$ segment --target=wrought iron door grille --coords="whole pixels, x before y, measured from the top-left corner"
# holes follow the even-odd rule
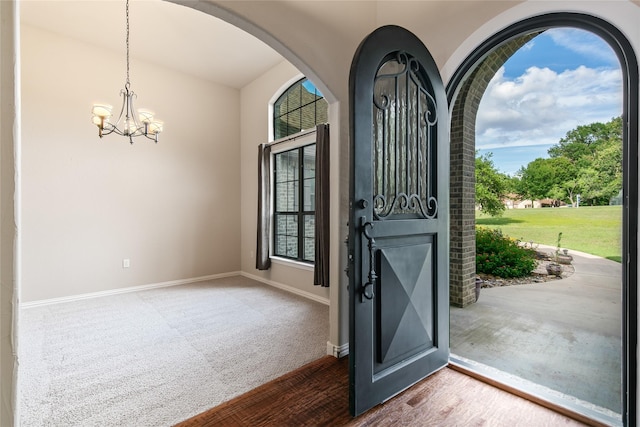
[[[415,58],[404,52],[398,52],[379,67],[374,82],[373,107],[373,117],[374,215],[376,220],[409,218],[413,217],[432,219],[437,216],[436,171],[431,161],[435,158],[436,125],[438,118],[436,112],[436,104],[431,88],[424,85],[421,77],[423,71]]]

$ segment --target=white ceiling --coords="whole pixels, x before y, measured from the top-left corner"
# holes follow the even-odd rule
[[[137,58],[221,84],[240,89],[277,64],[283,61],[283,57],[265,44],[247,33],[221,20],[191,8],[159,0],[130,0],[130,52],[132,58]],[[126,24],[124,0],[25,0],[20,3],[21,22],[122,53],[125,62],[125,46]]]

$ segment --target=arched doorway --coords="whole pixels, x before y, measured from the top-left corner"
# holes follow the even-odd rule
[[[475,301],[475,225],[474,200],[475,120],[480,100],[491,78],[510,56],[532,38],[549,28],[562,27],[573,27],[589,31],[600,37],[611,46],[619,59],[623,77],[623,188],[622,291],[623,310],[622,317],[622,407],[623,421],[627,424],[636,411],[636,358],[635,354],[637,313],[635,306],[637,296],[635,285],[631,281],[637,273],[635,263],[629,261],[637,258],[637,237],[634,233],[637,225],[637,194],[638,86],[638,64],[630,44],[619,30],[607,22],[589,15],[569,13],[554,13],[534,17],[515,24],[489,38],[465,60],[454,74],[447,87],[451,117],[451,305],[463,307]]]

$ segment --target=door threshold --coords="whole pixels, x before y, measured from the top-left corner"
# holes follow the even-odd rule
[[[591,426],[623,426],[622,415],[610,410],[532,382],[458,355],[451,354],[448,367],[483,382],[540,405],[561,414]]]

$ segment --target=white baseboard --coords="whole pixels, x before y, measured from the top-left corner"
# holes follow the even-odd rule
[[[158,283],[152,284],[129,287],[69,296],[28,302],[24,303],[20,303],[20,308],[24,309],[55,304],[95,298],[107,296],[140,291],[168,287],[216,279],[235,276],[239,276],[241,273],[237,271],[235,272],[224,273],[185,279],[182,279]]]
[[[244,272],[240,272],[240,275],[247,278],[258,281],[277,288],[296,294],[315,301],[326,305],[330,305],[329,299],[314,294],[306,291],[295,288],[294,287],[270,280]]]
[[[332,342],[327,342],[327,355],[331,355],[337,358],[341,358],[348,355],[349,353],[349,343],[345,343],[345,344],[339,346],[331,343]]]
[[[234,276],[243,276],[266,284],[298,295],[326,305],[330,304],[329,299],[284,284],[269,280],[243,272],[236,271],[225,273],[170,281],[152,284],[129,287],[103,291],[88,293],[56,298],[20,303],[20,308],[23,309],[88,299],[120,294],[140,291],[181,285],[198,282]]]

